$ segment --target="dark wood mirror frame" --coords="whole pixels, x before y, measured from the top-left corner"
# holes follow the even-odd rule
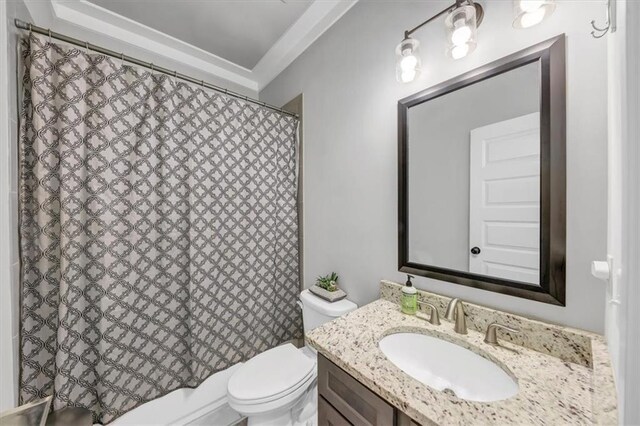
[[[565,306],[566,192],[566,113],[565,36],[562,34],[432,87],[398,101],[398,263],[400,271],[408,273],[500,293],[557,305]],[[540,61],[540,147],[541,151],[540,172],[540,281],[539,286],[457,270],[422,264],[409,261],[408,242],[408,124],[407,117],[409,108],[522,66]]]

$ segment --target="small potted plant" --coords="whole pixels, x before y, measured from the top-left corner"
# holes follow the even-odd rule
[[[337,284],[338,280],[338,275],[334,272],[325,276],[319,276],[316,281],[315,285],[310,288],[310,291],[314,294],[330,302],[334,302],[342,299],[346,297],[346,294],[343,290],[339,289]]]
[[[334,272],[330,274],[325,276],[320,276],[317,278],[316,285],[330,292],[334,292],[334,291],[338,290],[337,283],[338,279],[338,275]]]

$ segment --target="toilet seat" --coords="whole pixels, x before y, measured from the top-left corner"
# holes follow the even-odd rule
[[[315,361],[291,344],[287,344],[266,351],[254,357],[238,368],[229,380],[227,390],[229,405],[237,411],[247,415],[279,409],[293,403],[307,391],[315,379],[317,374]]]

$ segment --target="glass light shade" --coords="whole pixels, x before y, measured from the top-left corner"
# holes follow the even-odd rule
[[[515,17],[513,23],[513,28],[527,28],[538,24],[548,17],[554,12],[556,5],[555,0],[513,0],[514,12]]]
[[[477,30],[476,9],[472,4],[466,4],[458,7],[451,11],[445,19],[445,24],[447,35],[448,45],[447,52],[450,57],[454,59],[459,59],[464,57],[471,53],[476,47],[476,34]]]
[[[419,76],[421,69],[421,61],[419,55],[419,43],[417,40],[410,38],[405,38],[396,48],[396,78],[398,82],[409,83]]]

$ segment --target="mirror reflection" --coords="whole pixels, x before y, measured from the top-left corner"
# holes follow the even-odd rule
[[[411,107],[408,111],[408,257],[410,262],[518,281],[532,285],[539,285],[540,253],[540,64],[535,62],[511,70]]]

